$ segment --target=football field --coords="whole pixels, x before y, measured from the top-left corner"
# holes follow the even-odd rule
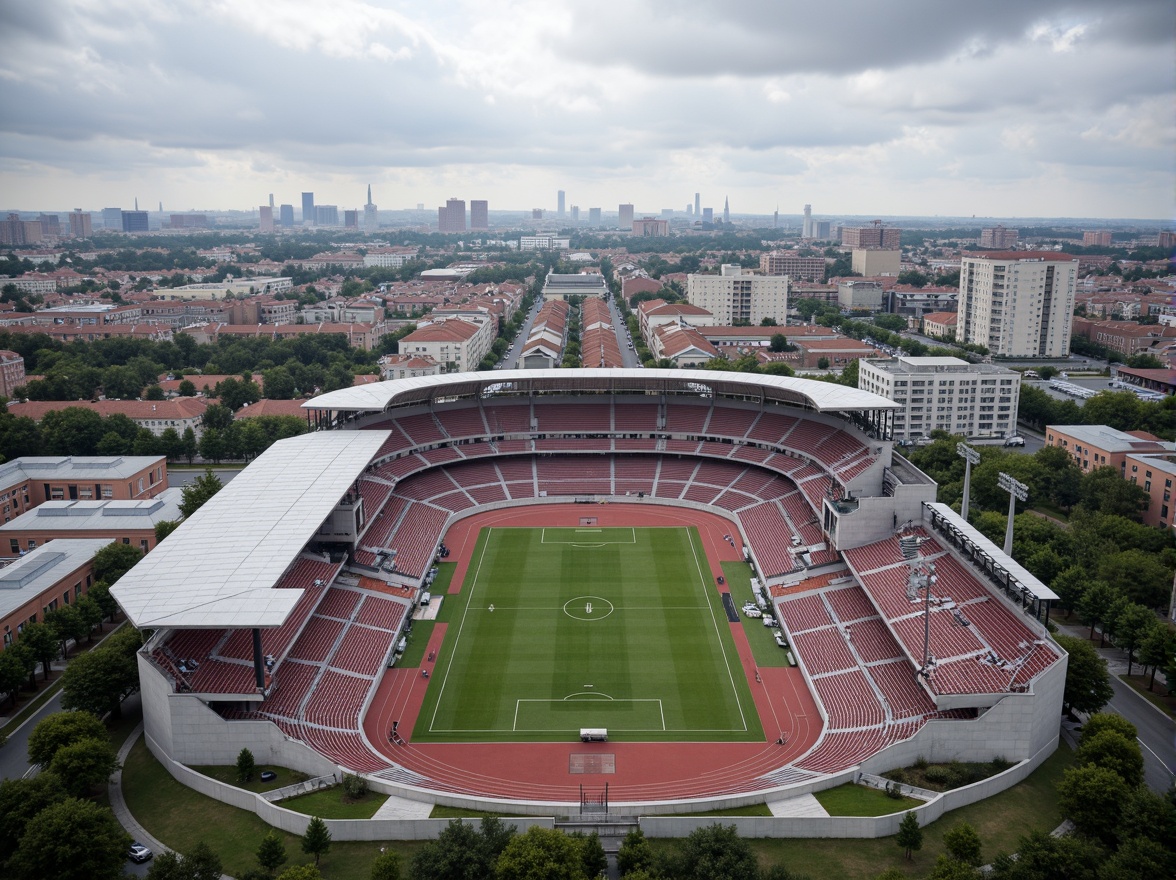
[[[684,528],[486,528],[480,534],[460,594],[446,595],[448,628],[412,737],[419,742],[575,740],[581,728],[607,728],[611,739],[635,741],[762,741],[763,733],[697,531]]]

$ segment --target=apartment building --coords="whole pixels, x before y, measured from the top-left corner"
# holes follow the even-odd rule
[[[1019,239],[1019,230],[1013,229],[1007,229],[1001,225],[989,228],[982,228],[979,240],[979,246],[984,248],[1007,249],[1014,247]]]
[[[425,355],[394,354],[384,356],[379,359],[380,376],[384,380],[415,378],[440,374],[442,365]]]
[[[1111,467],[1124,476],[1127,455],[1167,454],[1176,447],[1144,431],[1126,432],[1104,425],[1051,425],[1046,427],[1045,444],[1067,450],[1084,474],[1101,467]]]
[[[1071,255],[1053,252],[1009,251],[963,255],[960,274],[957,337],[963,341],[985,345],[993,355],[1009,357],[1066,357],[1069,353],[1072,315],[1075,301],[1079,260]]]
[[[488,353],[494,338],[491,322],[476,323],[457,318],[441,322],[423,325],[400,341],[400,354],[424,355],[447,367],[447,372],[460,372],[476,370],[480,362]]]
[[[8,648],[18,637],[25,625],[43,620],[46,612],[74,603],[88,592],[93,583],[92,562],[94,555],[110,542],[102,538],[56,541],[53,546],[38,547],[0,571],[0,628],[4,648]]]
[[[843,245],[852,248],[876,248],[890,250],[899,250],[901,246],[901,230],[894,227],[886,227],[879,225],[864,227],[843,227],[841,231]]]
[[[1014,371],[992,365],[976,365],[955,357],[899,357],[886,359],[863,359],[859,361],[859,388],[878,394],[904,406],[893,413],[893,438],[897,440],[913,440],[939,429],[973,438],[1000,438],[1014,435],[1016,431],[1021,376]]]
[[[823,281],[826,263],[824,256],[801,256],[795,251],[774,251],[760,256],[760,272],[765,275],[786,275],[792,278],[810,281]]]
[[[689,275],[687,279],[687,298],[690,303],[708,311],[714,316],[717,324],[733,325],[742,322],[758,325],[765,318],[771,318],[781,325],[786,324],[789,292],[789,277],[759,275],[732,264],[722,264],[719,275]]]
[[[928,336],[945,339],[955,339],[957,320],[958,316],[956,312],[935,312],[922,316],[922,332]]]

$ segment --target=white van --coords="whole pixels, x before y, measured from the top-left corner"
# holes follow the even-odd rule
[[[422,607],[430,605],[431,600],[431,592],[426,591],[421,594],[420,600],[420,604]]]

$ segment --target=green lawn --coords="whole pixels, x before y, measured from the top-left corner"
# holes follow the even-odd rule
[[[153,836],[182,853],[188,851],[202,839],[221,857],[225,873],[237,877],[257,867],[255,853],[263,837],[273,829],[254,814],[203,796],[173,779],[151,754],[140,739],[128,755],[123,774],[124,795],[132,814]],[[399,852],[406,867],[422,844],[418,842],[335,842],[321,860],[321,873],[333,880],[368,880],[372,864],[382,844]],[[284,840],[289,860],[285,867],[314,861],[302,853],[298,836],[278,832]]]
[[[336,786],[281,801],[280,805],[285,808],[297,812],[326,819],[371,819],[387,799],[386,795],[370,791],[357,801],[344,800],[342,786]]]
[[[788,651],[777,644],[773,635],[779,630],[762,626],[762,619],[745,617],[741,612],[741,621],[757,665],[761,667],[788,667],[787,655]],[[744,603],[752,599],[752,593],[750,588],[751,570],[748,564],[736,561],[722,562],[722,569],[737,609],[741,608]]]
[[[896,799],[889,796],[883,791],[865,786],[850,783],[817,792],[813,795],[831,816],[875,817],[902,811],[921,805],[922,801],[907,797]]]
[[[461,593],[445,597],[450,616],[445,645],[413,734],[414,741],[542,741],[574,739],[582,727],[608,728],[610,737],[626,740],[667,741],[691,740],[756,741],[763,735],[697,532],[693,529],[493,529],[481,532]]]
[[[306,780],[308,776],[301,772],[274,765],[257,765],[252,779],[244,783],[238,782],[236,766],[194,766],[190,768],[204,775],[230,785],[257,793],[271,791]],[[259,775],[264,771],[272,771],[277,775],[274,780],[262,782]]]

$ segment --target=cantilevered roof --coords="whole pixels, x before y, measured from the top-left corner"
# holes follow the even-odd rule
[[[899,405],[874,393],[833,383],[798,378],[711,370],[672,370],[625,368],[582,368],[573,370],[528,369],[447,374],[393,380],[325,393],[303,404],[306,409],[345,412],[379,412],[390,408],[429,402],[437,398],[503,394],[604,392],[615,393],[700,393],[708,390],[712,393],[737,395],[807,407],[822,412],[896,409]]]
[[[309,434],[276,442],[117,582],[111,591],[135,626],[203,628],[275,627],[281,625],[303,593],[302,589],[272,589],[389,436],[387,431],[334,431]]]
[[[1042,600],[1058,600],[1059,596],[1011,557],[1007,555],[989,539],[947,505],[935,501],[926,505],[945,519],[952,528],[1017,581],[1024,590],[1037,599]]]

